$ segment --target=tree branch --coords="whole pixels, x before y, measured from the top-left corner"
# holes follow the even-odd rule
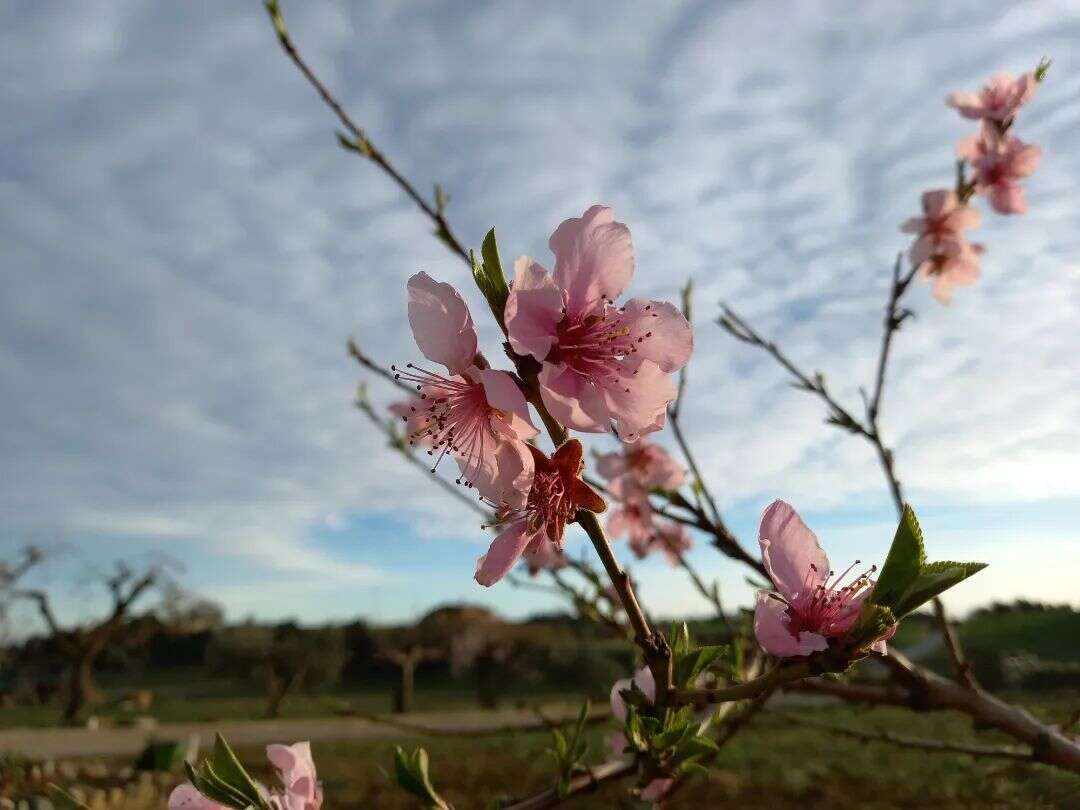
[[[822,722],[786,712],[770,711],[770,714],[792,724],[823,730],[836,735],[849,737],[865,742],[882,742],[902,748],[942,753],[952,753],[969,755],[975,757],[995,758],[1029,762],[1035,761],[1031,753],[1014,747],[955,743],[904,736],[881,730],[864,730]]]
[[[401,174],[381,150],[376,147],[363,131],[350,117],[341,104],[306,63],[297,50],[285,26],[278,0],[266,0],[265,5],[281,47],[344,127],[350,136],[338,134],[339,143],[349,151],[369,160],[394,182],[434,225],[436,236],[456,255],[471,266],[469,253],[455,235],[445,216],[445,197],[440,186],[435,187],[434,201],[430,202]]]
[[[635,773],[638,765],[631,759],[620,759],[606,762],[601,765],[587,769],[571,779],[565,797],[560,797],[554,788],[532,797],[503,806],[503,810],[541,810],[545,808],[554,807],[577,796],[595,790],[600,784],[620,779]]]
[[[933,608],[940,632],[943,639],[951,661],[955,677],[958,682],[970,689],[977,689],[978,685],[973,672],[964,655],[953,627],[948,618],[943,604],[939,598],[934,598],[933,603]]]

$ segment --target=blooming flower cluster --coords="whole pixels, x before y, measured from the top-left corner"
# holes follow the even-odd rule
[[[608,532],[613,538],[627,537],[631,549],[638,558],[643,558],[655,550],[662,551],[673,566],[678,565],[682,555],[693,546],[689,533],[683,525],[657,516],[649,502],[649,493],[654,490],[676,491],[685,479],[685,471],[663,447],[640,438],[637,442],[623,445],[621,451],[604,454],[598,457],[597,470],[608,482],[608,491],[618,503],[612,510],[607,521]]]
[[[962,232],[979,225],[979,212],[967,203],[974,194],[985,197],[995,212],[1006,215],[1027,213],[1028,208],[1020,181],[1034,171],[1041,157],[1041,148],[1025,143],[1011,133],[1017,111],[1033,97],[1044,67],[1016,78],[1006,73],[997,74],[978,92],[955,92],[946,101],[966,118],[978,121],[978,132],[960,141],[957,152],[962,162],[956,188],[931,190],[922,195],[923,216],[907,220],[900,229],[917,237],[909,251],[910,262],[922,277],[932,282],[934,295],[941,303],[949,303],[954,287],[973,284],[980,275],[979,258],[984,251],[982,245],[969,242]],[[969,166],[973,177],[966,181],[964,171]]]
[[[292,745],[273,744],[266,748],[267,758],[276,771],[281,783],[281,787],[271,790],[259,785],[259,791],[272,810],[320,810],[323,799],[322,788],[318,780],[309,742],[299,742]],[[204,796],[190,783],[184,783],[177,786],[170,795],[168,801],[168,810],[229,810],[224,806]]]
[[[759,592],[755,611],[754,628],[756,639],[767,653],[780,657],[800,657],[828,649],[831,643],[844,638],[858,621],[863,603],[872,591],[874,582],[869,576],[876,571],[876,566],[847,580],[858,561],[838,576],[830,567],[829,560],[814,534],[789,504],[777,499],[764,511],[760,524],[759,539],[763,562],[776,590]],[[885,653],[885,641],[896,631],[894,626],[870,645],[877,652]]]

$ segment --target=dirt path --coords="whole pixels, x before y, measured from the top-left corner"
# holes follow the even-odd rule
[[[220,723],[178,723],[162,724],[152,728],[109,728],[90,730],[82,728],[22,729],[0,730],[0,752],[16,752],[36,758],[59,758],[81,756],[121,756],[138,754],[150,740],[175,740],[184,742],[196,737],[203,749],[212,744],[214,732],[221,732],[234,746],[243,747],[278,742],[412,738],[428,734],[493,733],[503,729],[538,730],[547,727],[547,721],[559,722],[574,719],[577,709],[560,704],[541,707],[543,719],[534,711],[517,709],[412,714],[402,718],[328,718],[243,721],[224,721]]]

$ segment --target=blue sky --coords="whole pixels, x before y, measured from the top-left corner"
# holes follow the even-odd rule
[[[884,417],[903,478],[936,557],[987,560],[992,567],[950,596],[958,610],[999,595],[1075,601],[1080,555],[1080,393],[1076,339],[1080,308],[1080,148],[1075,137],[1080,97],[1075,57],[1080,11],[1070,3],[874,3],[785,5],[779,30],[777,3],[592,4],[284,3],[299,46],[372,137],[421,188],[438,180],[451,193],[450,218],[469,245],[496,225],[505,257],[525,252],[547,261],[546,237],[559,221],[603,200],[632,228],[637,258],[636,293],[670,298],[689,275],[697,282],[697,342],[686,421],[731,526],[750,543],[761,507],[782,496],[802,510],[836,560],[881,558],[895,521],[870,450],[822,424],[819,404],[791,389],[768,359],[734,343],[711,324],[719,299],[730,301],[853,404],[872,371],[890,261],[906,245],[896,226],[916,211],[919,191],[951,181],[953,144],[971,128],[941,103],[948,90],[973,88],[996,69],[1021,71],[1050,55],[1055,67],[1019,125],[1020,136],[1045,148],[1042,166],[1028,184],[1031,215],[1021,218],[983,217],[984,281],[941,308],[921,285],[910,296],[919,317],[900,335]],[[481,314],[465,273],[382,176],[334,146],[333,121],[275,45],[259,2],[6,4],[0,14],[0,388],[0,551],[33,541],[62,550],[38,577],[60,595],[69,619],[93,607],[90,574],[118,556],[180,561],[184,585],[223,602],[232,616],[406,619],[443,600],[479,600],[513,616],[557,605],[544,595],[472,584],[473,562],[487,543],[472,517],[397,461],[349,404],[359,375],[343,352],[349,335],[387,363],[416,358],[404,318],[404,280],[419,269],[459,285]],[[703,610],[677,573],[652,559],[633,568],[655,613]],[[735,605],[749,597],[741,572],[699,544],[692,558]],[[482,325],[489,356],[499,356],[493,327]]]

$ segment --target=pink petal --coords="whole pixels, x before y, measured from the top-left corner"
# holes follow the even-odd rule
[[[973,228],[978,226],[980,222],[980,213],[978,209],[965,205],[957,208],[949,213],[944,221],[945,227],[952,230],[957,231]]]
[[[475,376],[482,383],[488,404],[502,413],[502,420],[517,438],[524,440],[536,436],[539,432],[532,422],[526,399],[513,378],[509,373],[492,369],[485,369],[477,372]]]
[[[420,350],[429,360],[444,365],[454,374],[461,374],[473,363],[477,348],[477,337],[471,316],[463,299],[451,285],[434,280],[423,271],[408,280],[408,314],[415,340]]]
[[[983,146],[981,137],[978,135],[971,135],[959,140],[956,151],[958,157],[970,161],[976,161],[980,159],[983,154]]]
[[[489,587],[503,578],[514,566],[521,557],[529,543],[536,535],[527,531],[527,521],[519,520],[512,523],[499,534],[492,542],[487,553],[478,559],[475,575],[475,580],[482,586]]]
[[[626,721],[626,706],[620,692],[625,690],[629,690],[631,686],[631,678],[617,680],[612,688],[610,695],[610,701],[613,715],[620,721]],[[632,681],[645,696],[650,703],[655,702],[655,680],[649,667],[643,667],[636,672]]]
[[[641,435],[657,431],[665,424],[667,406],[676,396],[676,388],[672,380],[652,361],[635,356],[622,361],[620,375],[603,378],[601,391],[605,403],[616,424],[617,435],[625,442],[635,442]]]
[[[621,319],[622,324],[630,329],[630,337],[642,340],[637,346],[637,354],[656,363],[665,374],[680,370],[689,360],[693,350],[693,335],[691,327],[680,310],[670,303],[635,298],[626,302]]]
[[[612,209],[595,204],[580,217],[565,220],[550,237],[549,246],[556,258],[554,280],[566,294],[566,306],[570,315],[584,315],[592,311],[603,298],[615,300],[630,283],[634,268],[632,245],[629,230],[624,224],[615,222]]]
[[[779,592],[789,600],[808,592],[827,581],[829,569],[829,560],[820,546],[814,533],[809,529],[790,505],[780,499],[768,506],[762,516],[759,531],[759,540],[764,564]]]
[[[542,400],[555,419],[565,426],[584,432],[605,432],[609,431],[610,413],[602,395],[591,381],[585,379],[564,364],[544,363],[539,376]]]
[[[1008,166],[1010,174],[1015,177],[1026,177],[1033,173],[1041,160],[1042,152],[1041,148],[1037,146],[1024,144],[1017,139],[1008,157]]]
[[[610,452],[612,453],[600,454],[596,459],[596,467],[598,474],[606,480],[614,480],[627,473],[627,460],[624,452]]]
[[[922,207],[927,218],[936,218],[946,214],[957,207],[958,199],[954,191],[937,189],[924,192],[922,196]]]
[[[813,652],[827,649],[828,645],[826,638],[814,633],[802,632],[797,639],[787,627],[786,605],[766,592],[758,592],[754,620],[754,630],[757,641],[766,652],[777,657],[798,657],[808,655]]]
[[[985,111],[980,95],[972,92],[953,92],[946,99],[947,104],[957,109],[965,118],[976,119],[983,117]]]
[[[927,228],[927,219],[920,217],[906,219],[900,228],[901,232],[912,234],[920,234]]]
[[[489,450],[481,457],[478,469],[467,471],[471,476],[471,482],[479,494],[489,502],[499,505],[503,504],[513,507],[524,507],[534,474],[534,460],[525,443],[515,439],[504,439],[491,444]],[[458,458],[459,467],[465,473],[465,462]]]
[[[189,783],[182,783],[172,790],[168,799],[168,810],[226,810],[225,807],[203,796]]]
[[[1023,189],[1018,184],[1009,182],[1000,182],[989,187],[988,194],[991,205],[999,214],[1025,214],[1028,210]]]
[[[618,733],[613,735],[609,739],[609,748],[614,756],[623,756],[626,752],[629,742],[627,738],[624,734]]]
[[[510,291],[504,312],[509,341],[514,351],[522,355],[530,355],[541,361],[547,356],[557,336],[557,326],[563,317],[563,296],[551,276],[544,268],[523,255],[515,263],[515,279]]]

